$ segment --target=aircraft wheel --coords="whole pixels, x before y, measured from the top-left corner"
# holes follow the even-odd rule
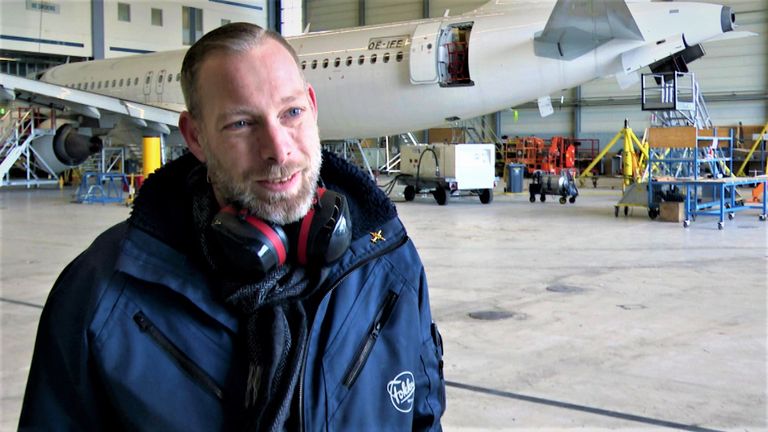
[[[441,187],[437,187],[433,192],[433,195],[438,205],[445,205],[447,201],[447,195],[446,190]]]
[[[406,201],[413,201],[415,197],[416,192],[414,186],[409,185],[405,187],[403,194]]]

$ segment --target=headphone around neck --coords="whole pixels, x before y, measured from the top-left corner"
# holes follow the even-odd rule
[[[306,215],[298,222],[283,226],[270,223],[250,214],[247,210],[230,205],[223,208],[214,216],[211,226],[228,266],[235,270],[249,274],[255,271],[265,275],[275,268],[286,263],[290,257],[300,265],[308,267],[319,267],[330,263],[340,258],[349,247],[351,240],[351,229],[349,211],[345,196],[318,186],[312,206]]]

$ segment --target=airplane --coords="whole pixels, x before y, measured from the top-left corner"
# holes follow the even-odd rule
[[[306,77],[316,90],[319,108],[319,127],[322,140],[377,137],[430,128],[495,112],[534,100],[546,103],[548,95],[604,77],[614,76],[623,88],[639,81],[638,71],[649,65],[654,72],[687,71],[687,63],[703,55],[702,42],[749,36],[753,33],[736,31],[735,14],[730,7],[714,4],[637,0],[493,0],[466,14],[441,17],[304,34],[287,39],[297,52]],[[185,49],[67,64],[47,70],[34,80],[0,74],[0,98],[59,108],[58,118],[78,118],[77,126],[95,136],[124,121],[150,134],[176,135],[178,115],[185,108],[178,78]],[[66,149],[71,140],[74,154],[87,153],[84,148],[99,150],[93,139],[79,136],[70,128],[62,137],[61,126],[55,137],[41,137],[39,145]],[[79,158],[70,157],[61,167],[76,165]]]

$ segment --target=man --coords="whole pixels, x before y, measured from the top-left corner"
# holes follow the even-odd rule
[[[129,219],[104,233],[62,273],[51,292],[42,315],[20,421],[20,430],[160,430],[164,431],[305,430],[310,431],[439,430],[444,404],[440,335],[431,320],[424,268],[390,201],[367,176],[333,155],[320,153],[315,92],[303,77],[295,53],[280,36],[251,24],[236,23],[212,31],[190,48],[182,67],[182,83],[188,110],[180,115],[179,126],[191,152],[161,168],[144,182]]]

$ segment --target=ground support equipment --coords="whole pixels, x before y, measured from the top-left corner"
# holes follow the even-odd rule
[[[574,203],[578,194],[578,190],[575,183],[573,170],[563,169],[560,174],[552,174],[546,173],[540,170],[534,172],[529,185],[530,198],[528,199],[533,203],[536,199],[537,194],[541,202],[546,201],[546,195],[551,195],[560,196],[559,201],[561,205],[567,202]]]
[[[129,185],[126,175],[121,173],[87,172],[83,174],[80,186],[78,188],[75,199],[78,203],[120,203],[124,202],[123,194],[124,188],[128,189]]]

